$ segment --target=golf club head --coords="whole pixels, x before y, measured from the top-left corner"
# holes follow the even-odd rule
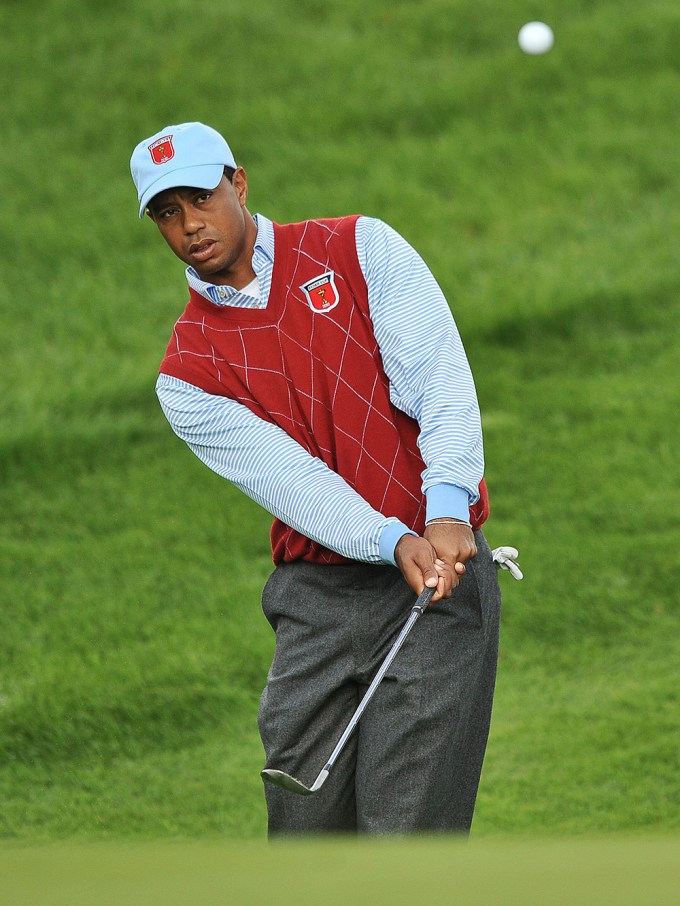
[[[298,780],[287,773],[274,769],[264,769],[261,773],[261,778],[265,781],[294,793],[302,795],[311,795],[313,791]]]
[[[312,795],[320,788],[328,775],[328,771],[324,769],[314,783],[311,788],[306,786],[300,781],[288,774],[282,771],[274,769],[264,769],[261,773],[262,779],[267,782],[280,787],[288,791],[301,795]]]

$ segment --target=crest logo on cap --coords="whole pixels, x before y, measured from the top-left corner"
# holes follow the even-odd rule
[[[147,147],[149,151],[152,159],[155,164],[162,164],[171,160],[174,156],[173,136],[169,135],[160,138]]]
[[[322,275],[312,279],[301,285],[300,288],[305,294],[309,305],[312,310],[318,313],[324,313],[329,311],[335,307],[339,301],[339,295],[335,281],[335,275],[333,271],[328,271]]]

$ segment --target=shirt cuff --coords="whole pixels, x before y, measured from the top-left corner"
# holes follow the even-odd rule
[[[397,543],[404,534],[409,534],[417,537],[417,534],[400,521],[396,520],[387,523],[382,530],[379,541],[379,551],[382,561],[397,566],[394,555]]]
[[[469,524],[470,517],[469,513],[470,501],[466,490],[455,485],[441,483],[428,488],[426,492],[426,521],[437,518],[447,517],[461,520]]]

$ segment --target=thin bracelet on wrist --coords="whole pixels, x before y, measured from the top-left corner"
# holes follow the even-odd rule
[[[453,524],[464,525],[471,528],[471,524],[463,520],[458,519],[450,517],[436,517],[426,522],[426,526],[437,524]]]

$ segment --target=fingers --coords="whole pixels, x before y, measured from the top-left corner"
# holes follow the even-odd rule
[[[436,559],[431,567],[426,567],[423,572],[424,584],[428,587],[436,587],[436,591],[430,603],[435,603],[443,598],[447,598],[451,596],[452,591],[458,584],[459,580],[449,565],[440,559]]]
[[[436,558],[436,554],[431,544],[423,538],[405,534],[398,543],[395,549],[395,560],[406,580],[415,593],[419,595],[425,587],[436,589],[431,602],[435,603],[443,597],[449,597],[453,588],[458,581],[449,565],[443,561]]]

